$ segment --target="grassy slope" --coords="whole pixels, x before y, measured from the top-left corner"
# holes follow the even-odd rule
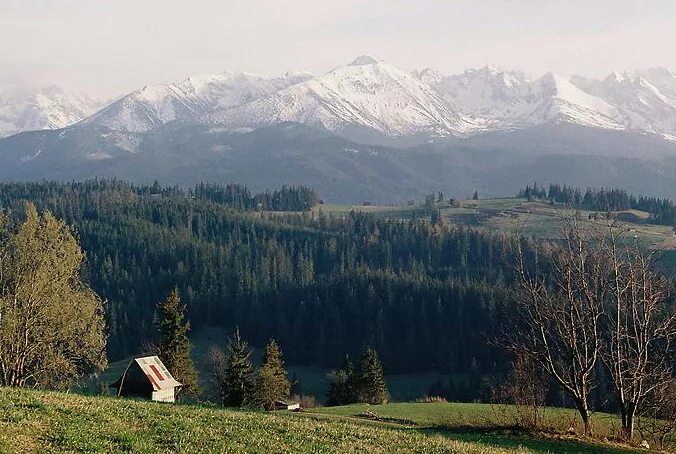
[[[627,453],[635,451],[625,446],[614,446],[583,442],[573,437],[526,436],[513,433],[506,429],[516,421],[516,410],[514,406],[465,403],[393,403],[385,405],[375,405],[357,404],[338,407],[324,407],[308,410],[313,413],[345,420],[363,419],[364,412],[374,413],[380,422],[413,426],[433,432],[444,432],[453,439],[471,442],[504,449],[512,449],[517,447],[540,453],[554,452],[561,453]],[[572,409],[546,408],[544,412],[542,426],[552,433],[565,433],[572,426],[579,434],[582,430],[577,413]],[[593,415],[592,421],[595,433],[601,437],[612,437],[619,432],[619,422],[617,416],[599,413]]]
[[[451,224],[464,225],[514,233],[519,232],[524,234],[550,238],[558,235],[565,219],[573,215],[577,210],[542,202],[529,202],[525,199],[513,198],[500,198],[502,199],[469,200],[461,201],[460,206],[454,207],[445,202],[436,205],[445,221]],[[620,223],[647,244],[665,249],[676,250],[676,237],[671,227],[647,224],[648,213],[632,210],[619,213]],[[314,212],[322,211],[326,213],[345,214],[353,210],[372,214],[383,217],[410,218],[415,215],[423,216],[423,207],[406,205],[378,206],[362,207],[364,206],[332,205],[318,205]],[[591,211],[579,210],[582,218],[587,219]]]
[[[371,422],[320,414],[265,413],[249,411],[239,411],[197,406],[162,404],[112,398],[90,397],[57,393],[0,388],[0,453],[29,452],[63,453],[72,452],[123,452],[146,453],[173,452],[318,453],[383,452],[469,453],[546,452],[595,452],[612,454],[633,452],[619,447],[589,445],[573,440],[540,440],[528,438],[450,432],[414,424],[404,425]],[[415,413],[423,422],[428,407],[416,407],[410,412],[402,404],[393,408],[396,412]]]
[[[337,407],[322,407],[310,410],[311,412],[326,415],[354,418],[368,410],[380,418],[423,426],[454,428],[467,428],[484,429],[494,427],[506,427],[516,422],[515,408],[511,406],[469,403],[391,403],[386,405],[376,405],[356,404]],[[579,431],[583,430],[576,413],[573,409],[553,408],[545,408],[543,418],[543,426],[550,428],[554,431],[565,432],[568,428],[572,427]],[[619,431],[619,421],[617,417],[609,414],[598,413],[593,415],[592,421],[595,432],[602,436],[611,436]]]

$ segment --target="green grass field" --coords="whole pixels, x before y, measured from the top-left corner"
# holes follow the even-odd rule
[[[457,206],[452,206],[446,202],[436,204],[445,223],[452,225],[470,226],[495,231],[500,231],[544,238],[558,238],[565,221],[578,212],[581,219],[588,219],[591,211],[571,209],[541,201],[530,201],[518,198],[499,198],[497,199],[469,200],[459,201]],[[648,246],[667,251],[676,251],[676,235],[672,227],[646,223],[649,213],[634,210],[616,213],[618,224],[625,228],[628,235],[635,237]],[[316,206],[313,211],[343,215],[352,211],[369,213],[379,217],[409,219],[415,216],[422,217],[424,212],[422,205],[385,205],[381,206],[335,205],[326,204]],[[669,257],[667,264],[671,267],[673,258]],[[601,226],[605,221],[597,221]]]
[[[427,404],[404,404],[370,407],[379,414],[406,415],[412,420],[403,424],[362,420],[352,415],[361,410],[360,406],[315,410],[311,413],[268,413],[193,405],[174,405],[106,397],[87,397],[71,394],[0,388],[0,453],[112,453],[121,452],[144,453],[416,453],[482,453],[489,454],[512,453],[589,453],[616,454],[638,452],[627,447],[587,443],[571,438],[552,438],[466,430],[452,430],[452,426],[437,426],[438,421],[449,422],[466,412],[480,414],[483,410],[475,405]],[[464,423],[464,417],[454,421]]]
[[[496,427],[507,427],[515,424],[515,407],[506,405],[497,405],[470,403],[423,403],[409,402],[407,403],[392,403],[384,405],[376,405],[356,404],[337,407],[320,407],[309,411],[315,413],[350,418],[358,418],[367,411],[373,413],[384,421],[401,422],[405,424],[411,424],[422,427],[431,427],[455,429],[460,428],[473,428],[481,430]],[[583,431],[576,411],[571,409],[555,408],[544,408],[542,426],[554,432],[565,432],[572,427],[578,432]],[[603,413],[595,413],[592,418],[595,434],[606,437],[614,437],[619,431],[619,421],[616,416]]]

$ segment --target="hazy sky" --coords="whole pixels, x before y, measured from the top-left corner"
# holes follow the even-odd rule
[[[432,66],[446,73],[459,72],[467,68],[489,65],[523,70],[535,76],[550,70],[569,75],[576,73],[597,77],[609,72],[658,65],[676,68],[676,0],[667,0],[246,0],[0,0],[0,85],[19,79],[24,83],[56,83],[105,95],[128,91],[143,85],[180,79],[188,75],[235,69],[270,75],[290,69],[323,72],[365,53],[408,70]]]

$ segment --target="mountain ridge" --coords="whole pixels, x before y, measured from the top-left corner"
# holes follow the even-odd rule
[[[601,80],[574,76],[569,79],[550,73],[532,80],[522,72],[502,70],[488,66],[449,76],[430,68],[409,73],[365,54],[350,63],[316,76],[306,73],[287,73],[274,77],[265,77],[245,72],[225,71],[214,74],[188,77],[180,81],[157,85],[147,85],[120,97],[96,112],[91,112],[93,103],[81,102],[85,107],[73,107],[72,97],[55,98],[47,108],[34,101],[34,116],[44,121],[7,120],[9,110],[17,111],[17,101],[4,101],[0,92],[0,137],[27,130],[57,128],[76,125],[80,127],[95,126],[122,132],[147,132],[170,122],[209,124],[241,131],[287,121],[297,122],[323,128],[338,134],[357,128],[394,138],[413,136],[439,137],[477,134],[499,130],[527,128],[550,122],[565,122],[604,129],[628,129],[659,136],[667,140],[676,140],[676,72],[660,67],[612,74]],[[71,113],[61,114],[59,121],[50,121],[48,112],[60,110]]]
[[[367,56],[318,76],[292,72],[276,77],[264,77],[242,72],[226,72],[204,76],[193,76],[176,83],[147,86],[119,98],[96,113],[63,129],[28,131],[0,139],[0,180],[68,180],[110,176],[146,183],[156,180],[184,185],[207,181],[222,183],[236,181],[264,191],[269,185],[304,184],[316,189],[329,200],[356,203],[367,199],[385,203],[419,198],[432,191],[463,195],[476,191],[491,196],[511,195],[527,182],[566,182],[581,186],[625,187],[636,193],[676,198],[676,127],[672,127],[672,94],[676,93],[676,76],[668,70],[654,69],[630,76],[615,73],[605,80],[569,79],[550,73],[533,80],[518,72],[486,67],[447,77],[432,69],[409,73]]]

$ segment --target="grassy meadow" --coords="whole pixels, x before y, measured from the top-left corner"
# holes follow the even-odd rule
[[[586,453],[617,454],[639,452],[625,446],[589,443],[570,437],[548,437],[515,435],[507,431],[488,432],[466,428],[465,411],[474,415],[487,411],[470,404],[394,404],[369,408],[376,414],[397,417],[402,421],[366,420],[358,417],[364,406],[352,406],[298,413],[281,412],[269,413],[194,405],[176,405],[106,397],[88,397],[72,394],[0,388],[0,453],[114,453],[118,452],[151,453],[463,453],[471,454],[530,453]]]
[[[495,199],[469,200],[458,201],[455,207],[445,201],[434,206],[440,210],[443,221],[452,225],[460,225],[534,236],[542,238],[554,238],[558,236],[565,221],[577,212],[582,219],[586,219],[595,212],[590,211],[571,209],[541,201],[530,201],[520,198],[499,198]],[[676,235],[672,227],[648,224],[649,213],[636,210],[617,212],[617,221],[632,235],[647,245],[665,250],[676,250]],[[416,216],[422,217],[425,213],[421,204],[413,205],[384,205],[380,206],[338,205],[325,204],[314,207],[314,213],[322,212],[343,215],[353,211],[368,213],[378,217],[409,219]],[[603,221],[598,221],[599,225],[603,225]]]

